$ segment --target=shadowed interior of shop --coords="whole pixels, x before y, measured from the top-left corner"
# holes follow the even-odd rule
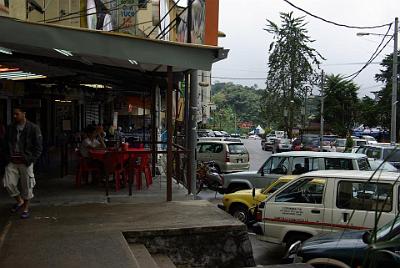
[[[180,99],[183,93],[178,83],[185,80],[186,100],[189,95],[189,72],[199,69],[210,70],[212,63],[227,57],[227,51],[218,47],[182,44],[93,31],[81,30],[58,26],[23,22],[7,18],[0,18],[0,35],[8,37],[0,40],[0,68],[10,70],[0,73],[1,109],[3,122],[11,124],[11,111],[14,106],[21,104],[28,108],[27,114],[28,119],[40,125],[44,139],[44,152],[36,167],[50,174],[56,171],[60,177],[74,171],[74,153],[77,143],[74,137],[92,123],[108,126],[115,123],[117,112],[119,122],[142,129],[137,141],[145,144],[152,151],[152,164],[157,162],[157,154],[167,154],[167,180],[169,185],[172,178],[172,163],[181,163],[181,161],[173,161],[173,157],[183,156],[188,153],[187,140],[178,145],[178,119],[182,120],[180,127],[188,126],[190,120],[189,113],[182,107]],[[157,145],[161,143],[158,136],[163,128],[168,132],[167,151],[160,150]],[[171,200],[171,194],[167,186],[167,200]],[[186,177],[191,177],[192,170],[188,168]],[[10,31],[18,32],[20,35],[9,35]],[[155,173],[155,163],[151,167]],[[185,174],[173,174],[179,177]],[[150,130],[145,136],[146,128]],[[179,166],[174,170],[182,170]]]

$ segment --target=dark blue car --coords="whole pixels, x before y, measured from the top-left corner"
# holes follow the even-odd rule
[[[288,259],[298,262],[303,262],[311,264],[315,267],[340,267],[345,268],[350,267],[381,268],[400,267],[400,217],[397,217],[396,219],[381,227],[375,234],[372,230],[368,231],[352,231],[338,232],[314,237],[300,244],[300,240],[291,246],[288,252]]]

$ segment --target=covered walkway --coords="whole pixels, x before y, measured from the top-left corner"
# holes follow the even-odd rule
[[[211,70],[212,63],[227,57],[227,51],[220,47],[186,44],[140,38],[127,35],[37,23],[31,23],[0,16],[0,66],[4,71],[0,74],[0,78],[23,84],[23,94],[16,96],[7,87],[1,90],[7,98],[7,109],[10,113],[13,104],[26,98],[40,98],[43,103],[36,114],[44,136],[49,143],[58,143],[62,136],[56,131],[59,124],[52,114],[57,112],[54,101],[67,102],[72,101],[73,118],[70,123],[70,130],[81,131],[87,124],[87,95],[102,104],[108,101],[129,96],[138,96],[144,100],[151,98],[151,136],[148,143],[152,153],[152,164],[157,162],[157,153],[167,153],[167,201],[171,200],[173,163],[180,163],[173,160],[174,155],[183,155],[194,150],[193,144],[188,147],[186,142],[179,147],[172,139],[176,133],[173,109],[177,110],[177,105],[173,105],[173,91],[178,92],[178,82],[185,80],[187,92],[191,91],[189,86],[191,82],[189,73],[194,70]],[[164,105],[166,114],[166,126],[168,133],[167,152],[157,152],[157,131],[160,127],[159,115]],[[114,105],[100,105],[100,109],[106,110],[112,115]],[[185,116],[184,128],[188,128],[192,116]],[[187,169],[187,178],[193,177],[193,170]],[[61,159],[61,164],[65,163],[66,159]],[[187,163],[190,157],[185,157]],[[192,82],[198,80],[194,77]]]

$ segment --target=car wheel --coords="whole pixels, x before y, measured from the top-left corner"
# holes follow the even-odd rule
[[[235,204],[231,207],[230,212],[230,213],[233,217],[246,224],[249,220],[248,207],[242,204]]]
[[[351,267],[341,261],[335,259],[327,258],[316,258],[308,261],[307,260],[307,264],[309,264],[316,268],[349,268]]]
[[[295,234],[289,235],[285,240],[285,244],[286,252],[289,249],[291,245],[298,241],[300,241],[302,242],[310,238],[312,236],[308,234],[297,233]]]

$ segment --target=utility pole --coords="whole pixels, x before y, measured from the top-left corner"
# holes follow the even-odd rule
[[[323,143],[324,125],[324,116],[323,118],[324,106],[324,72],[322,69],[321,78],[321,87],[320,91],[321,97],[321,109],[320,126],[320,150],[322,153],[323,149]]]
[[[394,48],[393,57],[393,61],[392,88],[392,98],[391,129],[391,144],[394,145],[396,144],[397,136],[396,124],[397,114],[397,98],[398,78],[397,70],[398,48],[398,19],[396,16],[395,20],[394,35]]]

